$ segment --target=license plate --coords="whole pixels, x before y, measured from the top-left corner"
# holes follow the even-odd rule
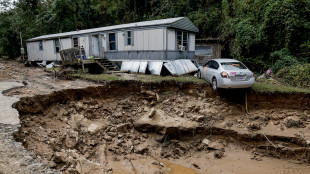
[[[245,80],[246,76],[236,76],[236,80]]]

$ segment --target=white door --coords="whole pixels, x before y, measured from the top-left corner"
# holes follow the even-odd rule
[[[99,39],[98,35],[93,35],[92,38],[92,53],[94,57],[99,57]]]

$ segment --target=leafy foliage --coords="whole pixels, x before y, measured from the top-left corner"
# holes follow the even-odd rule
[[[284,82],[293,86],[301,87],[305,87],[309,88],[310,86],[310,64],[298,64],[298,65],[287,67],[282,68],[276,75],[279,77],[284,79]]]
[[[7,54],[12,58],[19,55],[20,42],[19,39],[19,31],[22,31],[24,40],[41,35],[113,25],[132,22],[183,16],[187,16],[200,30],[196,38],[205,38],[212,37],[221,39],[224,50],[225,57],[232,57],[240,60],[247,64],[252,70],[259,70],[274,66],[276,71],[287,65],[284,62],[310,61],[310,0],[207,0],[19,0],[12,4],[7,0],[0,0],[0,51]]]
[[[273,72],[276,73],[281,69],[285,67],[288,67],[293,66],[300,63],[297,59],[297,58],[291,55],[290,51],[286,48],[283,49],[278,51],[272,52],[270,58],[271,56],[272,60],[276,60],[276,61],[272,68]]]

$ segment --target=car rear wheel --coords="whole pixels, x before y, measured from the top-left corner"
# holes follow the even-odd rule
[[[213,91],[217,91],[217,82],[216,78],[213,78],[212,81],[212,87]]]
[[[201,78],[201,71],[198,71],[197,76],[200,80]]]

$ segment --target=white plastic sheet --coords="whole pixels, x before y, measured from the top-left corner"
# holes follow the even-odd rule
[[[198,70],[198,69],[190,60],[186,59],[177,59],[179,60],[169,61],[163,65],[167,68],[167,70],[173,75],[181,75],[194,72]]]
[[[140,65],[140,62],[139,61],[130,62],[132,63],[132,65],[129,71],[133,73],[138,73]]]
[[[171,61],[171,64],[175,67],[176,73],[177,75],[181,75],[186,74],[186,72],[183,65],[182,61],[178,60],[174,60],[176,61]]]
[[[145,74],[147,66],[147,62],[145,61],[146,62],[141,62],[140,64],[139,73],[141,73]]]
[[[123,72],[130,71],[132,64],[130,61],[123,61],[121,67],[120,71]]]
[[[148,62],[148,69],[151,73],[152,74],[156,75],[160,75],[162,69],[163,63],[164,62]]]
[[[185,68],[186,73],[190,73],[195,72],[199,69],[188,59],[180,59],[180,60],[183,64],[184,70]]]
[[[169,72],[173,75],[177,75],[175,68],[175,66],[170,62],[172,61],[167,61],[169,62],[164,63],[164,65]]]

